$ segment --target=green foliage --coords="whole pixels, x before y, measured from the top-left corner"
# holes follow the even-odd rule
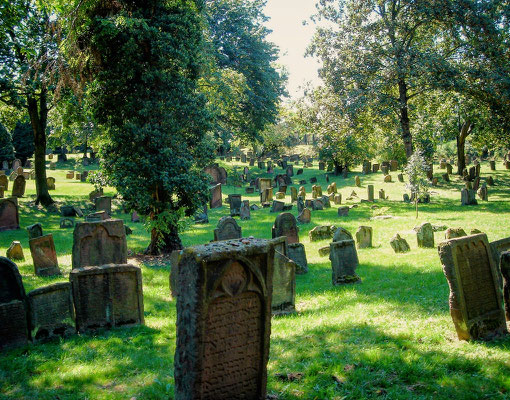
[[[30,122],[26,121],[22,122],[18,121],[12,133],[12,140],[15,151],[16,157],[20,159],[23,163],[29,158],[33,156],[35,148],[34,143],[34,139],[33,130]]]
[[[406,186],[414,196],[416,211],[416,218],[418,218],[418,202],[420,197],[424,194],[428,193],[429,182],[427,177],[427,173],[430,168],[425,159],[424,155],[420,150],[416,150],[408,160],[408,162],[405,168],[405,172],[408,178],[408,182]]]
[[[95,170],[97,171],[92,171],[88,174],[87,178],[87,182],[93,185],[97,191],[98,190],[101,189],[107,186],[111,185],[111,183],[106,175],[100,170]]]
[[[10,161],[14,160],[14,154],[11,136],[3,124],[0,124],[0,161]]]
[[[170,251],[180,246],[177,222],[183,213],[189,217],[208,200],[208,178],[201,170],[212,160],[214,152],[206,136],[209,120],[204,96],[198,93],[197,84],[201,71],[203,42],[201,13],[194,1],[152,1],[150,7],[136,3],[121,2],[106,13],[100,8],[88,10],[91,17],[81,35],[89,53],[94,58],[96,74],[88,93],[94,118],[104,129],[102,154],[104,171],[123,198],[128,209],[134,209],[141,215],[149,216],[152,233],[150,252]]]

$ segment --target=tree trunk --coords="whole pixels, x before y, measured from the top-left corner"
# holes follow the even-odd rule
[[[462,176],[463,172],[466,167],[465,158],[465,143],[466,139],[473,130],[473,124],[469,121],[465,121],[461,127],[458,134],[456,139],[457,145],[457,163],[458,169],[457,171],[458,175]]]
[[[413,148],[412,137],[410,129],[410,122],[408,114],[408,106],[407,87],[406,82],[401,78],[398,83],[399,91],[400,117],[400,123],[402,131],[402,138],[403,140],[407,158],[409,158],[414,152]]]
[[[333,162],[334,166],[334,175],[337,176],[341,174],[342,172],[342,166],[337,162],[335,161]]]
[[[36,190],[36,204],[40,204],[47,207],[54,203],[49,193],[47,183],[45,159],[46,153],[46,129],[48,109],[47,106],[47,92],[42,88],[39,100],[39,107],[35,97],[31,95],[27,96],[27,102],[28,110],[34,135],[34,144],[35,148],[34,155],[34,163]]]
[[[152,229],[151,234],[151,242],[145,252],[145,254],[150,255],[154,255],[169,254],[175,250],[179,250],[183,248],[182,243],[178,234],[178,228],[175,224],[169,227],[169,233],[163,233],[156,229]],[[162,241],[158,240],[160,237],[161,234],[163,237]]]

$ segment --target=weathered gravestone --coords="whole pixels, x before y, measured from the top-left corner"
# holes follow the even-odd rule
[[[235,219],[229,216],[226,216],[221,218],[220,219],[215,230],[214,228],[214,241],[221,241],[233,239],[237,239],[242,237],[242,230],[235,220]]]
[[[510,322],[510,252],[506,251],[501,253],[499,261],[499,267],[503,280],[503,294],[505,307],[505,311],[506,319]]]
[[[360,226],[356,232],[356,238],[357,246],[359,249],[366,248],[371,248],[372,246],[372,240],[373,232],[372,227],[364,226]]]
[[[18,168],[22,167],[22,164],[20,160],[18,159],[16,159],[13,161],[12,168],[15,172]]]
[[[59,225],[60,229],[65,229],[69,228],[74,227],[74,219],[65,217],[63,218],[61,218],[60,221]]]
[[[48,190],[55,190],[55,178],[51,177],[47,177],[46,181],[47,181]]]
[[[287,243],[290,244],[295,243],[299,243],[299,230],[296,219],[292,214],[287,212],[282,214],[278,215],[272,228],[272,238],[278,238],[283,236],[287,238]]]
[[[355,184],[357,187],[361,187],[361,181],[359,177],[360,176],[355,176]]]
[[[33,239],[38,237],[43,236],[43,232],[42,225],[39,223],[37,223],[26,227],[28,233],[29,239]]]
[[[0,175],[0,187],[1,185],[4,189],[4,191],[8,191],[9,181],[6,175]]]
[[[491,254],[491,250],[485,233],[454,239],[440,243],[438,249],[444,272],[450,286],[450,297],[449,301],[450,311],[459,339],[464,340],[489,339],[502,334],[506,334],[507,330],[503,305],[503,295],[498,283],[498,270]]]
[[[307,224],[311,222],[311,212],[309,208],[303,208],[299,214],[297,218],[297,221],[302,224]]]
[[[337,211],[339,217],[341,217],[348,216],[350,208],[347,206],[342,206],[344,207],[339,207]]]
[[[447,240],[456,238],[463,237],[467,236],[466,232],[461,228],[448,228],[445,233],[445,239]]]
[[[218,183],[218,184],[210,188],[210,202],[209,206],[211,210],[212,209],[218,208],[222,206],[222,187],[221,183]]]
[[[226,170],[222,167],[217,166],[219,165],[214,165],[204,168],[204,172],[210,175],[212,179],[212,183],[215,184],[221,184],[225,185],[227,182],[227,175]]]
[[[95,207],[96,211],[103,211],[107,212],[110,216],[112,215],[111,208],[112,198],[108,196],[101,196],[95,198]]]
[[[309,238],[311,242],[327,239],[332,239],[337,228],[335,226],[331,225],[325,225],[323,226],[317,226],[310,231],[309,232]]]
[[[249,200],[244,200],[241,205],[240,210],[240,219],[243,220],[250,220],[251,216]]]
[[[331,261],[332,271],[332,285],[339,285],[360,282],[361,278],[355,273],[359,263],[354,241],[355,240],[343,240],[330,243],[330,253],[329,257]]]
[[[35,238],[29,240],[29,244],[34,266],[35,274],[38,276],[45,276],[60,275],[61,272],[58,266],[58,261],[54,244],[53,237],[50,233],[49,235],[42,236]]]
[[[403,238],[397,233],[390,241],[390,244],[395,253],[405,253],[410,251],[410,247],[407,241]]]
[[[245,239],[186,248],[180,256],[178,287],[186,287],[186,291],[180,291],[177,300],[177,338],[174,374],[175,375],[175,400],[190,400],[265,399],[269,350],[274,252],[274,246],[270,241],[259,239]]]
[[[302,243],[294,243],[287,246],[287,257],[296,263],[296,274],[301,275],[308,273],[308,266],[305,248]]]
[[[80,222],[76,224],[73,235],[74,240],[73,244],[72,259],[72,265],[73,269],[87,266],[99,266],[107,264],[126,264],[127,260],[127,245],[124,225],[122,220],[110,219],[110,220],[91,222]]]
[[[18,175],[15,179],[13,185],[12,192],[12,196],[15,197],[23,197],[25,193],[26,184],[26,180],[24,176],[22,175]]]
[[[283,211],[285,207],[285,203],[277,200],[274,200],[272,203],[270,211],[272,213],[281,212]]]
[[[461,204],[464,205],[476,205],[478,204],[476,198],[476,193],[474,190],[465,188],[461,190]]]
[[[7,250],[6,255],[10,260],[23,260],[25,259],[22,247],[20,241],[12,241],[11,245],[10,246]]]
[[[293,313],[295,312],[296,270],[296,263],[287,257],[287,246],[286,239],[282,237],[276,239],[272,240],[275,250],[273,269],[273,278],[272,311],[273,315],[280,315]]]
[[[88,222],[94,222],[103,221],[111,219],[109,214],[105,211],[98,211],[100,212],[91,213],[85,216],[85,221]]]
[[[240,216],[240,212],[242,201],[241,195],[239,194],[229,194],[228,197],[230,209],[230,214],[232,217],[235,216]]]
[[[370,202],[374,202],[374,186],[372,185],[367,185],[367,189],[368,201]]]
[[[35,341],[42,341],[56,337],[63,337],[75,334],[74,311],[71,286],[70,282],[61,282],[36,289],[28,293],[28,297],[30,305],[31,323],[32,336]]]
[[[266,189],[262,189],[260,195],[260,200],[261,204],[269,204],[273,199],[273,189],[271,188],[264,188]]]
[[[29,307],[28,302],[23,285],[21,276],[17,267],[13,262],[4,257],[0,257],[0,350],[4,350],[10,348],[27,344],[30,337],[29,332],[29,318],[28,313]]]
[[[291,202],[296,202],[298,198],[298,193],[297,189],[293,186],[290,187],[291,193]]]
[[[73,269],[70,274],[70,281],[72,285],[73,298],[76,312],[76,330],[80,332],[102,328],[106,328],[144,324],[142,279],[141,268],[131,265],[122,265],[111,264],[99,266]]]
[[[418,247],[423,248],[434,248],[434,231],[430,223],[424,223],[414,228],[417,237],[417,241]]]

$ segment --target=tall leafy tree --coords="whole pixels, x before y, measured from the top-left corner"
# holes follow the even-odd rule
[[[152,240],[146,251],[151,254],[164,253],[183,247],[178,234],[180,217],[192,215],[208,199],[208,179],[201,169],[212,160],[213,149],[209,145],[206,134],[209,126],[209,119],[204,96],[199,93],[197,83],[200,77],[203,51],[203,2],[196,0],[122,0],[114,2],[97,3],[82,10],[83,19],[77,22],[79,29],[79,41],[92,62],[89,66],[93,79],[88,93],[94,117],[105,133],[102,153],[104,170],[129,207],[147,217]]]
[[[14,154],[11,136],[3,124],[0,123],[0,162],[6,161],[10,161],[14,160]]]
[[[235,100],[235,104],[230,113],[223,112],[220,121],[227,122],[223,124],[224,130],[229,130],[236,136],[248,141],[260,139],[260,135],[268,125],[274,124],[277,120],[281,96],[285,94],[284,84],[286,79],[285,74],[278,70],[274,64],[278,57],[278,48],[266,39],[270,31],[263,25],[267,18],[262,11],[267,0],[206,0],[207,34],[209,41],[209,52],[215,61],[216,67],[228,81],[220,80],[219,84],[232,86],[232,77],[238,76],[236,88],[240,93],[230,98],[230,104]],[[235,118],[225,119],[229,115],[235,115]]]
[[[33,130],[30,122],[26,121],[18,121],[15,126],[12,132],[12,140],[15,151],[16,157],[21,160],[24,165],[27,159],[33,156],[34,152],[34,139]]]
[[[45,163],[46,147],[46,130],[50,100],[54,89],[52,76],[54,71],[58,56],[56,41],[57,32],[55,23],[51,21],[50,14],[41,3],[36,4],[29,0],[15,0],[8,2],[3,2],[0,6],[0,69],[0,101],[5,103],[15,108],[26,110],[29,116],[33,132],[35,151],[34,168],[37,197],[35,202],[47,207],[54,202],[49,194],[46,178],[46,167]]]

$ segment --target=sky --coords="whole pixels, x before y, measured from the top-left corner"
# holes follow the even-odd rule
[[[318,77],[317,71],[320,65],[317,59],[309,57],[304,57],[305,51],[313,36],[315,29],[313,22],[309,21],[309,17],[316,12],[315,6],[316,0],[268,0],[265,9],[265,13],[270,19],[265,25],[273,31],[267,38],[280,48],[280,64],[282,64],[287,68],[289,75],[287,88],[290,96],[294,99],[303,94],[301,88],[307,81],[311,81],[314,86],[320,85],[321,81]],[[308,21],[307,25],[302,25],[304,20]]]

